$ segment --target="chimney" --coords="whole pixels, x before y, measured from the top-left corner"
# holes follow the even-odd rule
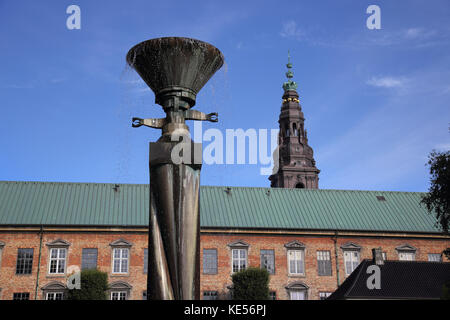
[[[383,257],[382,248],[380,247],[376,248],[373,248],[372,251],[373,262],[377,265],[384,265],[384,261]]]

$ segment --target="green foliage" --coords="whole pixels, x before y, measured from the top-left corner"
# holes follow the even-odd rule
[[[108,277],[106,272],[102,272],[98,270],[94,269],[81,271],[81,288],[68,290],[67,299],[70,300],[106,300],[106,292],[108,288]]]
[[[233,300],[269,300],[269,274],[266,269],[252,268],[248,268],[232,275],[233,287]]]
[[[444,232],[448,234],[450,219],[450,151],[444,152],[438,152],[434,150],[430,154],[428,160],[428,164],[430,168],[430,186],[428,194],[423,197],[421,202],[426,205],[427,209],[430,213],[434,212],[438,223]]]
[[[449,261],[450,259],[450,248],[446,248],[443,252],[443,256],[444,254]]]

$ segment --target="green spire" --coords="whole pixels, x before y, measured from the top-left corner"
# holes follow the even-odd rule
[[[286,77],[288,78],[288,81],[283,83],[283,88],[285,91],[292,90],[296,90],[297,88],[297,83],[291,80],[293,77],[293,72],[291,71],[292,65],[292,64],[290,61],[290,53],[288,49],[288,62],[286,66],[287,66],[288,70],[286,73]]]

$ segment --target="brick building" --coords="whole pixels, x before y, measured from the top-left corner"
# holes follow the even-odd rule
[[[439,261],[443,250],[450,246],[450,237],[444,235],[435,227],[434,218],[419,204],[421,193],[303,189],[227,187],[213,187],[203,186],[201,190],[201,298],[229,298],[232,272],[249,266],[266,267],[271,273],[270,288],[275,299],[319,299],[334,291],[363,259],[371,258],[371,248],[381,247],[387,260]],[[65,291],[67,278],[73,265],[79,268],[95,267],[109,274],[110,298],[143,299],[146,288],[146,268],[149,185],[33,182],[0,182],[0,299],[26,298],[33,299],[60,298]]]
[[[434,219],[420,203],[421,193],[403,192],[324,190],[318,190],[319,174],[308,139],[298,94],[289,62],[280,115],[279,156],[279,170],[269,177],[272,188],[202,186],[200,192],[201,237],[201,294],[203,299],[229,299],[232,273],[250,266],[267,268],[271,274],[270,279],[271,297],[278,299],[321,299],[331,294],[358,265],[360,261],[371,258],[371,249],[381,247],[386,260],[440,261],[442,252],[450,245],[450,238],[436,228]],[[148,239],[149,185],[123,184],[28,182],[0,181],[0,299],[63,299],[68,276],[77,268],[97,268],[108,273],[110,299],[143,299],[146,293],[147,275],[146,268]]]

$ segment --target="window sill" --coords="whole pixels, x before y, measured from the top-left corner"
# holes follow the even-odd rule
[[[66,278],[66,274],[48,274],[47,273],[46,278]]]
[[[302,274],[288,274],[288,277],[291,278],[306,278],[306,275],[304,274],[300,275]]]

